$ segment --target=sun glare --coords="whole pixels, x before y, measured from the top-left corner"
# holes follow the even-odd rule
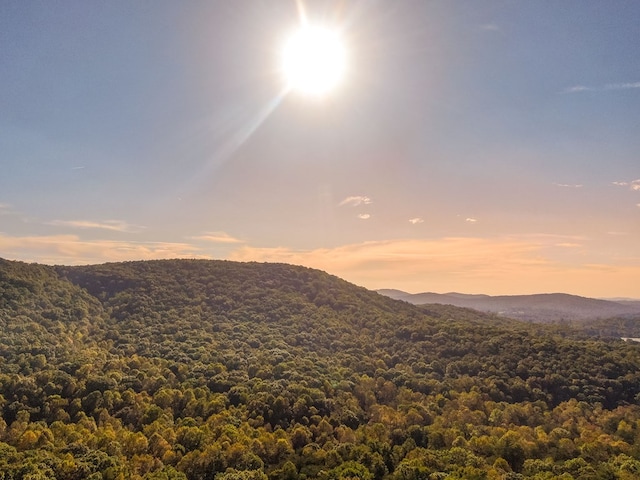
[[[282,70],[289,89],[309,96],[322,96],[328,93],[338,86],[342,80],[346,69],[346,54],[345,49],[337,32],[325,28],[305,26],[289,37],[284,46],[282,53]]]

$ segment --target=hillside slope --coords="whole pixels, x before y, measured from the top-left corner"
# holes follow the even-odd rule
[[[4,348],[0,366],[0,471],[8,478],[95,478],[201,479],[390,478],[503,478],[514,470],[525,478],[584,478],[589,469],[613,479],[640,467],[640,407],[640,345],[613,340],[597,341],[566,329],[521,323],[450,306],[432,305],[425,309],[385,297],[319,271],[290,265],[191,260],[171,260],[57,268],[0,260],[0,320],[0,344]]]
[[[57,361],[68,360],[72,352],[77,352],[78,341],[99,333],[103,327],[104,313],[100,302],[81,288],[59,277],[51,267],[0,260],[0,357],[7,365],[17,362],[22,355],[43,356]]]

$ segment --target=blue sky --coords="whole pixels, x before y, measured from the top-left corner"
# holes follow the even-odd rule
[[[420,291],[514,294],[563,291],[587,296],[640,298],[640,5],[634,1],[307,1],[307,21],[340,29],[349,55],[344,84],[322,100],[286,93],[278,62],[284,36],[300,22],[296,1],[68,2],[6,1],[0,8],[0,257],[60,265],[141,259],[185,257],[288,262],[320,268],[366,287]]]

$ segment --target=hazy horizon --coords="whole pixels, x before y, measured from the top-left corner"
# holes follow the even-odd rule
[[[640,11],[640,2],[571,1],[563,2],[443,1],[359,2],[320,1],[228,2],[203,0],[186,3],[6,2],[0,20],[0,257],[12,260],[69,265],[166,258],[201,258],[292,263],[317,268],[371,289],[393,288],[409,292],[455,292],[506,295],[560,292],[595,298],[640,298]],[[306,5],[306,20],[339,30],[347,53],[345,80],[323,98],[309,98],[287,90],[278,64],[285,35],[300,23],[300,5]]]

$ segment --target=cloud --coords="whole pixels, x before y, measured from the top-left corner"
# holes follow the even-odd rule
[[[323,270],[368,288],[397,288],[412,292],[437,291],[443,292],[452,291],[471,293],[504,294],[558,292],[566,292],[589,296],[638,296],[637,280],[640,276],[640,263],[627,262],[607,265],[582,256],[571,259],[585,263],[568,263],[563,254],[569,246],[557,250],[558,243],[577,243],[574,238],[555,235],[530,235],[483,238],[402,239],[370,242],[310,250],[293,250],[286,248],[257,248],[245,246],[232,251],[229,260],[279,262],[306,266]]]
[[[588,87],[581,85],[574,85],[576,86],[569,87],[564,90],[563,89],[563,93],[575,93],[595,90],[594,88]]]
[[[341,202],[340,202],[339,206],[346,206],[344,205],[352,206],[367,205],[372,203],[372,200],[367,196],[350,196],[346,198]]]
[[[570,184],[554,183],[555,186],[565,188],[581,188],[584,186],[581,184]]]
[[[4,203],[0,203],[0,215],[9,215],[14,213],[11,205]]]
[[[616,181],[612,182],[612,185],[622,187],[629,187],[631,190],[636,191],[640,191],[640,179],[635,179],[637,180],[629,181]]]
[[[587,240],[580,237],[540,234],[523,236],[508,236],[491,238],[455,237],[428,239],[396,239],[344,245],[333,248],[298,250],[286,248],[260,248],[238,243],[224,258],[237,261],[281,262],[317,268],[368,288],[395,288],[416,292],[430,291],[499,294],[556,292],[574,293],[587,296],[617,296],[640,297],[636,281],[640,276],[640,259],[617,257],[611,259],[602,256],[601,248],[592,253],[573,250]],[[205,249],[193,244],[176,242],[133,242],[104,240],[86,241],[75,235],[29,236],[10,236],[0,233],[0,250],[3,258],[51,264],[76,265],[120,261],[172,258],[210,258]]]
[[[361,219],[366,220],[371,218],[371,215],[367,213],[360,213],[359,215],[358,213],[358,218]]]
[[[469,217],[465,219],[466,222],[471,223],[476,223],[477,221],[477,219]]]
[[[449,271],[451,266],[456,270],[464,265],[468,267],[472,264],[488,266],[491,262],[488,258],[500,256],[503,251],[505,258],[510,258],[509,251],[521,257],[524,253],[539,249],[538,245],[533,245],[508,239],[502,239],[494,242],[477,238],[444,238],[437,240],[399,239],[400,240],[374,241],[342,246],[330,249],[325,248],[306,251],[292,250],[285,248],[257,248],[245,246],[235,250],[230,257],[235,260],[253,260],[283,262],[313,266],[325,269],[342,271],[363,268],[368,271],[377,270],[386,265],[393,265],[399,267],[409,267],[416,262],[427,262],[431,268],[439,269],[438,265],[448,267],[441,269]],[[527,259],[527,264],[533,260]]]
[[[640,82],[629,82],[625,83],[618,83],[606,84],[606,85],[597,87],[581,85],[577,85],[569,87],[562,91],[562,93],[570,93],[591,92],[604,91],[633,89],[640,88]]]
[[[127,222],[116,220],[108,220],[100,222],[80,220],[73,220],[69,221],[59,220],[54,220],[49,222],[44,222],[48,225],[74,228],[81,229],[98,229],[122,232],[137,232],[145,228],[145,227],[128,224]]]
[[[633,89],[640,88],[640,82],[632,82],[630,83],[623,83],[609,84],[605,85],[604,89],[607,90]]]
[[[97,240],[85,241],[74,235],[26,236],[8,236],[0,233],[0,249],[4,258],[11,258],[48,264],[67,264],[65,265],[100,263],[118,261],[143,260],[171,258],[210,258],[197,247],[186,243],[158,242],[134,242],[103,240]]]
[[[416,217],[408,220],[410,224],[411,223],[413,225],[419,224],[424,222],[424,220],[422,218]]]
[[[231,236],[225,232],[207,232],[204,234],[199,236],[189,237],[190,239],[199,240],[203,240],[208,242],[217,243],[235,244],[239,243],[243,243],[243,241],[239,239],[235,238]]]
[[[497,25],[493,23],[487,23],[489,24],[484,24],[480,25],[480,29],[484,31],[491,31],[495,32],[500,31],[500,27]]]

